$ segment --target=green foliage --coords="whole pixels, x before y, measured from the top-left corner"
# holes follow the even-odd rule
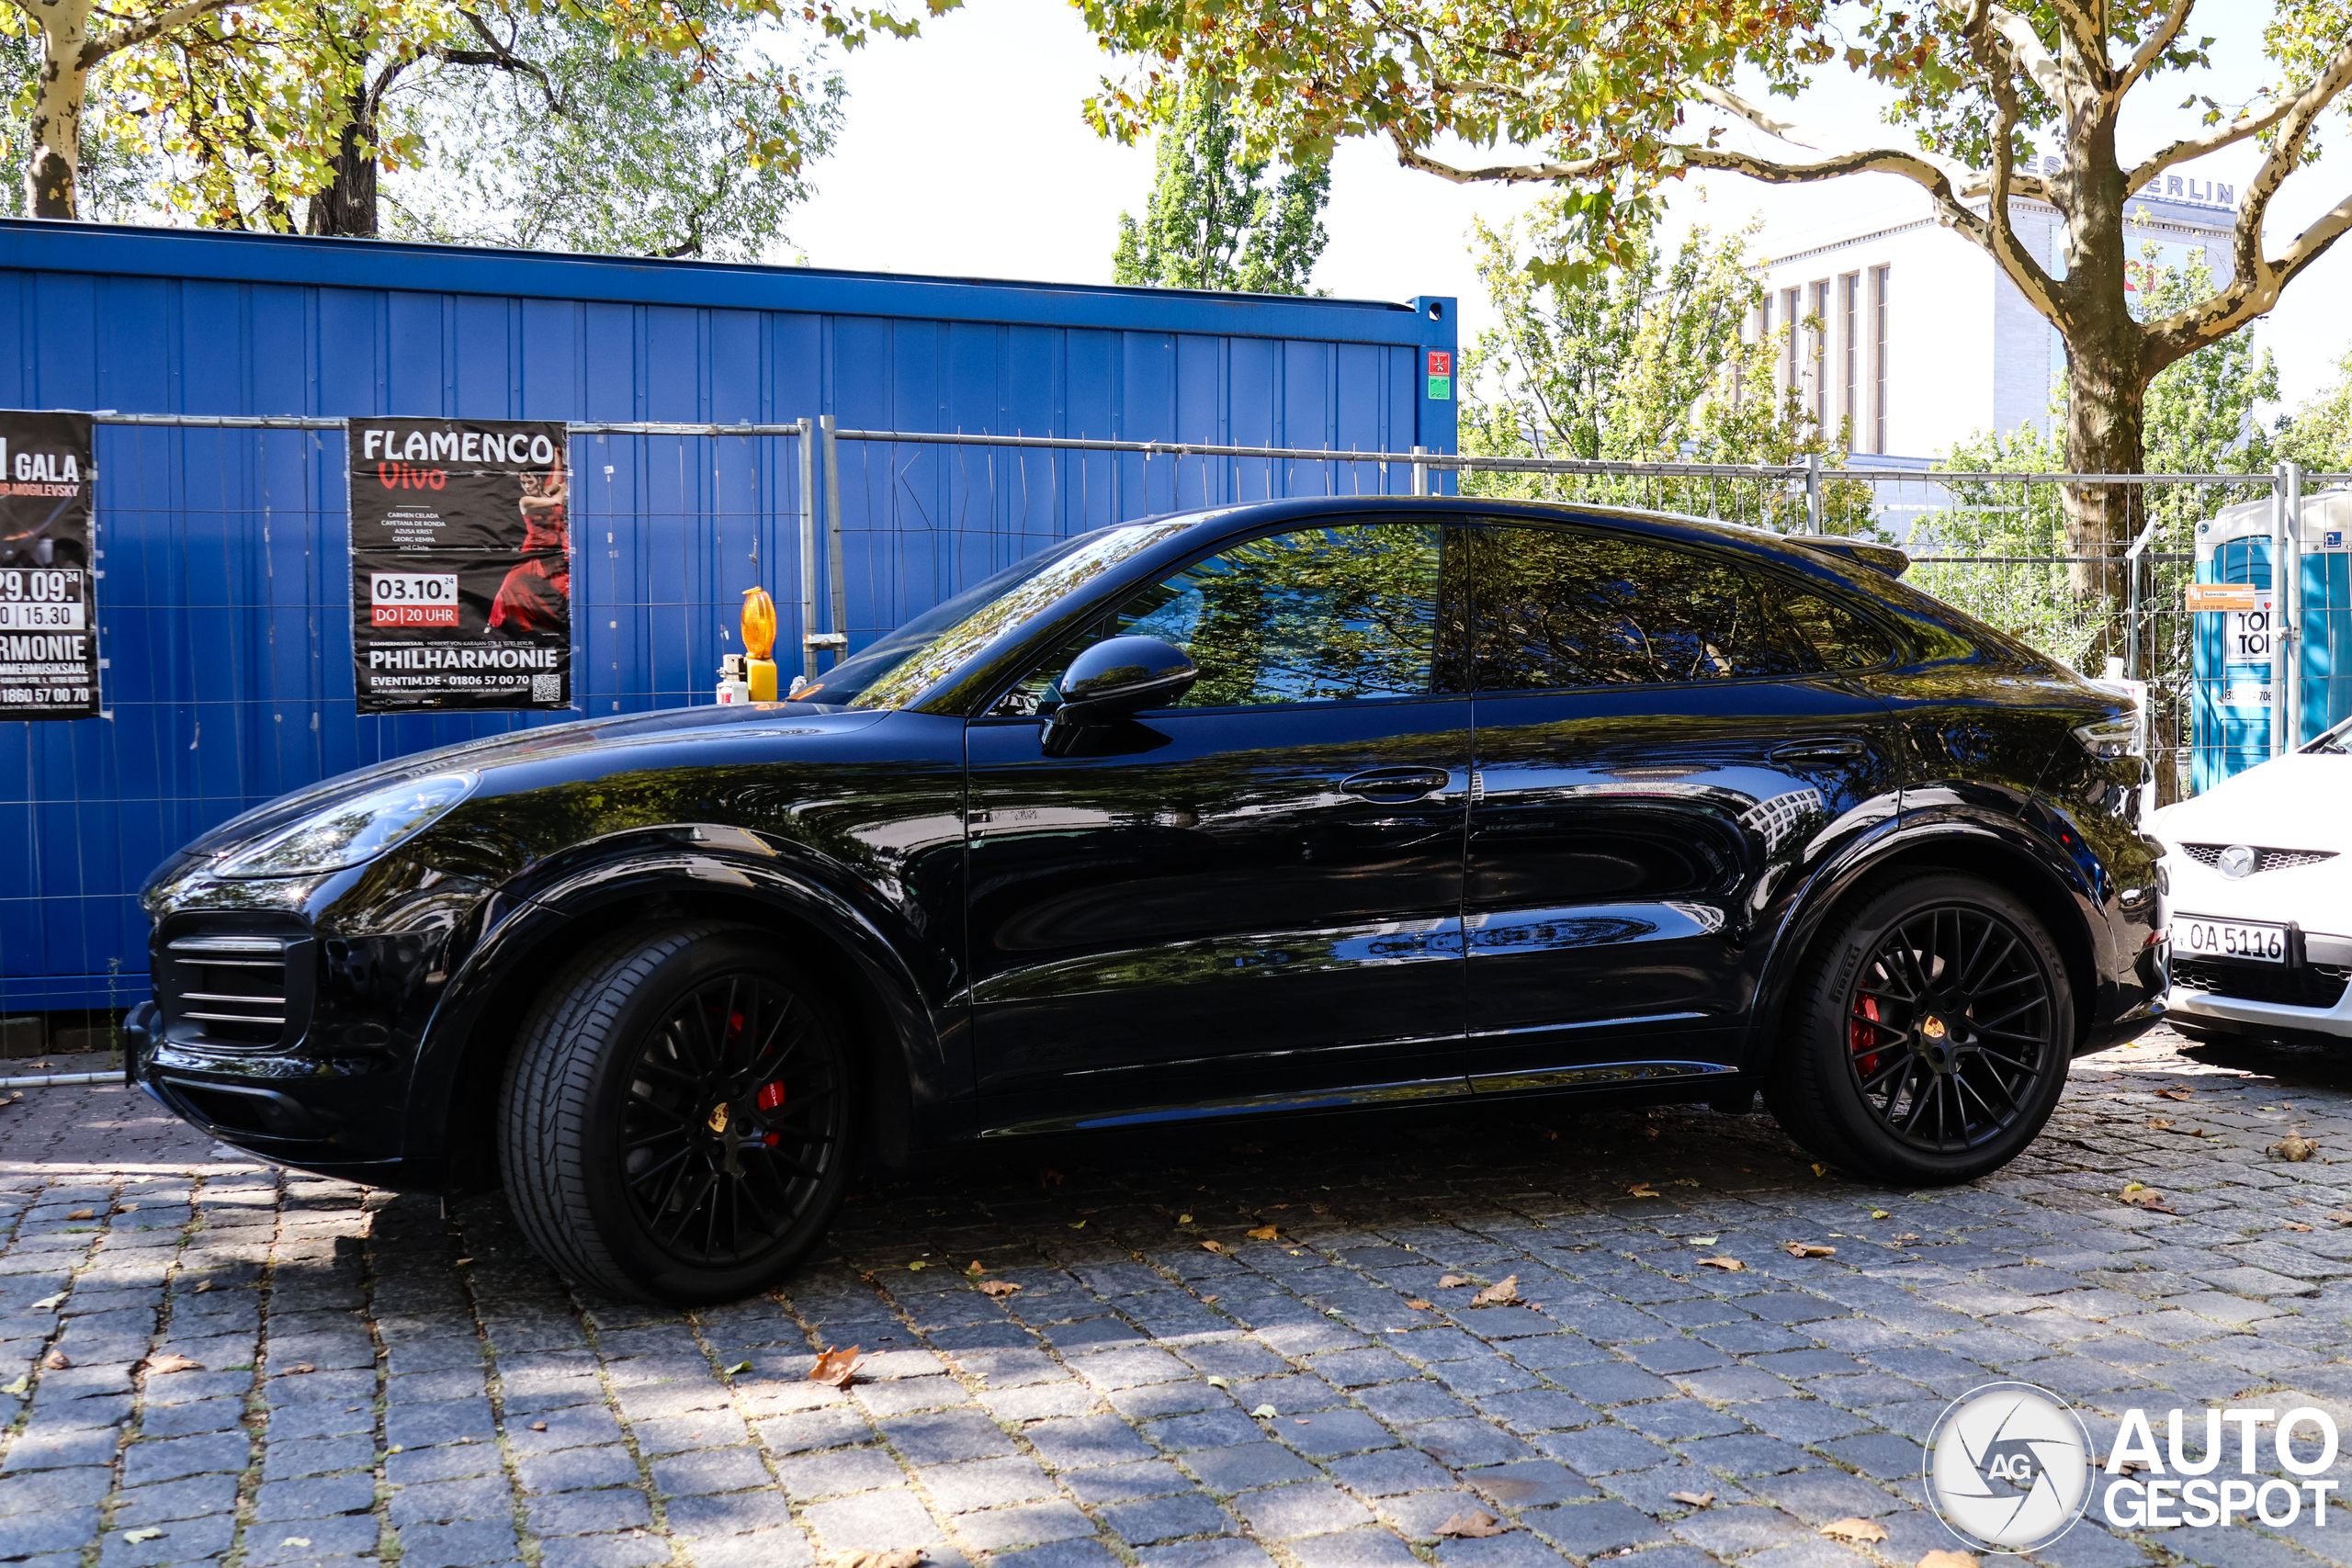
[[[388,183],[388,229],[396,235],[455,243],[612,254],[753,260],[782,238],[787,213],[809,194],[801,171],[830,150],[839,129],[842,83],[779,26],[707,3],[693,6],[714,64],[657,52],[626,51],[603,18],[554,9],[515,17],[503,47],[537,69],[520,71],[429,62],[394,104],[394,123],[431,150]]]
[[[1787,465],[1817,452],[1833,465],[1841,460],[1844,429],[1826,434],[1794,391],[1777,393],[1773,373],[1792,330],[1820,325],[1801,321],[1755,344],[1743,341],[1743,328],[1763,299],[1746,247],[1751,229],[1719,237],[1704,225],[1690,229],[1669,262],[1646,220],[1617,247],[1617,261],[1577,251],[1589,236],[1566,201],[1549,197],[1528,216],[1523,255],[1518,225],[1476,225],[1477,268],[1499,322],[1463,355],[1458,446],[1464,455],[1627,462]],[[1464,493],[1653,505],[1791,530],[1805,524],[1804,493],[1782,481],[1487,472],[1464,475]],[[1869,486],[1832,479],[1825,491],[1825,516],[1832,532],[1872,532]]]
[[[2279,456],[2314,472],[2352,472],[2352,351],[2337,361],[2338,378],[2282,422],[2277,439]]]
[[[1270,181],[1271,159],[1250,152],[1238,123],[1214,88],[1197,85],[1184,92],[1171,119],[1159,134],[1155,181],[1141,220],[1123,212],[1114,262],[1114,283],[1294,295],[1307,294],[1313,268],[1329,240],[1320,217],[1329,197],[1329,170],[1327,157],[1302,156]]]
[[[84,212],[93,220],[134,222],[148,215],[146,162],[138,131],[139,126],[103,81],[94,85],[80,170]],[[0,157],[10,169],[22,169],[29,145],[29,121],[41,60],[40,36],[29,18],[11,6],[0,6]],[[0,215],[25,217],[27,194],[21,178],[0,179]]]

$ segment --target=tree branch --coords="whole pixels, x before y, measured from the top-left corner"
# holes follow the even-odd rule
[[[2115,91],[2119,96],[2130,90],[2179,35],[2196,0],[2173,0],[2167,15],[2134,54],[2119,78]]]
[[[2002,45],[2015,73],[2027,75],[2052,104],[2063,107],[2066,104],[2063,69],[2025,19],[1999,6],[1969,4],[1962,0],[1939,0],[1944,10],[1963,13],[1963,28],[1987,22]]]
[[[90,69],[112,53],[144,43],[227,6],[234,0],[187,0],[182,4],[150,17],[143,22],[118,29],[100,39],[94,39],[85,43],[82,56],[83,69]]]
[[[2238,277],[2215,296],[2148,325],[2144,361],[2149,375],[2256,320],[2273,308],[2288,285],[2352,229],[2352,197],[2347,197],[2305,230],[2278,259],[2264,263],[2257,279],[2251,283]]]
[[[2278,123],[2293,110],[2296,99],[2281,98],[2261,116],[2243,117],[2226,126],[2202,135],[2182,139],[2164,148],[2130,170],[2126,175],[2126,190],[2137,192],[2169,168],[2257,135]]]
[[[2008,209],[2013,188],[2014,141],[2023,109],[2015,77],[2004,68],[2015,50],[2007,47],[1992,17],[1999,8],[1977,0],[1962,31],[1987,78],[1987,89],[1996,106],[1996,120],[1989,141],[1993,158],[1986,208],[1986,233],[1980,242],[1996,262],[2047,321],[2062,327],[2067,312],[2062,305],[2060,287],[2018,239]]]
[[[1828,152],[1838,140],[1817,130],[1782,119],[1730,90],[1713,84],[1695,81],[1689,85],[1695,96],[1767,134],[1808,150]],[[1988,176],[1958,162],[1922,152],[1902,152],[1939,172],[1950,181],[1956,195],[1962,197],[1984,196],[1991,188]],[[2037,175],[2013,176],[2012,187],[2016,194],[2043,200],[2052,199],[2045,181]]]
[[[2306,141],[2319,117],[2352,81],[2352,45],[2344,47],[2301,93],[2292,98],[2267,154],[2250,184],[2240,211],[2233,237],[2233,287],[2256,288],[2270,265],[2262,256],[2262,231],[2269,204],[2290,174],[2301,164]]]

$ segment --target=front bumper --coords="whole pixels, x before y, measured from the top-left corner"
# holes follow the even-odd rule
[[[2287,966],[2218,960],[2176,962],[2167,1005],[2185,1021],[2298,1031],[2352,1039],[2352,984],[2344,984],[2336,972],[2352,970],[2352,938],[2325,933],[2298,931],[2300,949]],[[2289,998],[2297,994],[2323,998],[2329,988],[2340,989],[2333,1002],[2305,1006]]]

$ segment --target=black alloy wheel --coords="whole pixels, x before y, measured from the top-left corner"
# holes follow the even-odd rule
[[[1980,904],[1956,903],[1930,907],[1904,919],[1883,939],[1853,986],[1849,1010],[1849,1062],[1860,1097],[1892,1134],[1908,1146],[1937,1154],[1963,1152],[1996,1137],[2029,1111],[2036,1084],[2048,1069],[2052,984],[2023,933]]]
[[[587,953],[548,986],[516,1046],[504,1086],[503,1164],[511,1204],[527,1240],[571,1279],[619,1295],[684,1304],[736,1299],[773,1284],[823,1232],[845,1188],[855,1127],[856,1082],[843,1022],[820,987],[777,954],[772,941],[745,928],[703,924],[639,929]]]
[[[1765,1091],[1770,1107],[1794,1138],[1830,1165],[1890,1181],[1946,1182],[1971,1179],[2007,1162],[2040,1133],[2063,1089],[2077,1022],[2065,964],[2041,922],[2024,904],[1991,884],[1956,874],[1934,873],[1884,881],[1856,895],[1813,945],[1788,1008],[1783,1035]]]

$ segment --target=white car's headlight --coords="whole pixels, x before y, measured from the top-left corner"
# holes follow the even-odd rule
[[[405,840],[471,793],[480,781],[478,773],[458,772],[419,778],[359,795],[288,825],[228,855],[213,874],[234,879],[319,874],[364,863]]]

